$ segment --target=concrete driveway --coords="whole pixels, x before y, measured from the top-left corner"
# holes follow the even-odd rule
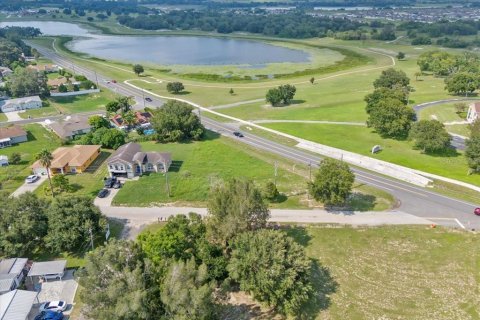
[[[32,192],[36,190],[46,179],[47,181],[47,177],[46,175],[44,176],[40,176],[40,179],[33,183],[25,183],[12,193],[13,198],[14,197],[17,197],[22,194],[28,192]]]
[[[7,121],[9,122],[20,121],[24,119],[20,117],[19,113],[22,112],[26,112],[24,111],[11,111],[13,112],[8,112],[4,113],[8,120]]]
[[[94,204],[99,207],[110,207],[113,199],[120,189],[116,189],[110,188],[107,197],[103,198],[96,197],[94,201]]]

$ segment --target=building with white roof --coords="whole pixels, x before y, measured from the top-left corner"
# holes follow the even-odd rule
[[[0,101],[0,111],[4,112],[4,113],[8,112],[25,110],[32,109],[36,109],[42,107],[42,102],[39,96],[29,96],[31,97],[26,97],[13,99],[5,100]]]
[[[4,294],[0,296],[0,320],[26,320],[31,310],[34,303],[38,301],[37,297],[38,293],[33,291],[18,290],[14,290]]]
[[[26,273],[27,258],[11,258],[0,261],[0,294],[16,289],[21,283]]]
[[[28,274],[29,277],[38,277],[42,278],[46,280],[51,279],[62,279],[64,275],[65,270],[67,261],[65,260],[53,260],[55,261],[39,262],[34,262],[32,265]]]

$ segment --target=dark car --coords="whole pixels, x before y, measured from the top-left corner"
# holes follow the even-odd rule
[[[240,132],[236,131],[232,133],[237,137],[241,137],[240,138],[245,136]]]
[[[122,187],[122,183],[118,180],[113,184],[113,188],[116,189],[120,189]]]
[[[474,214],[478,216],[480,216],[480,207],[474,209]]]
[[[115,183],[116,183],[117,179],[114,177],[110,177],[112,178],[107,178],[104,182],[104,187],[107,188],[112,188]]]
[[[113,79],[113,80],[110,81],[113,83],[117,83],[117,81]]]
[[[145,100],[149,102],[150,102],[154,101],[149,97],[146,97]]]
[[[99,191],[98,196],[100,198],[104,198],[109,194],[109,190],[107,189],[103,189]]]
[[[64,316],[62,312],[49,311],[45,311],[41,313],[34,318],[36,320],[63,320],[64,318]]]

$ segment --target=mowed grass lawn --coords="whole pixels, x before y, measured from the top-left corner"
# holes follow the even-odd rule
[[[161,174],[152,174],[142,177],[137,181],[128,181],[118,193],[112,202],[117,205],[138,206],[145,206],[163,203],[172,203],[204,204],[208,197],[210,186],[220,179],[239,178],[246,178],[253,179],[259,187],[263,187],[268,181],[274,181],[274,159],[267,161],[268,157],[259,156],[254,150],[240,144],[232,143],[231,139],[222,137],[209,132],[206,140],[200,142],[160,144],[152,142],[141,142],[144,151],[154,151],[171,152],[173,160],[168,177],[171,193],[169,198],[166,190],[166,177]],[[305,191],[307,183],[305,179],[280,167],[277,174],[277,184],[279,191],[288,195]],[[292,202],[285,200],[289,205],[299,206],[297,201]]]
[[[310,226],[305,229],[295,228],[285,231],[306,247],[309,256],[325,268],[319,275],[319,279],[329,280],[322,290],[329,297],[319,296],[319,300],[325,307],[317,315],[316,319],[408,319],[425,320],[480,319],[480,303],[479,299],[480,275],[479,269],[480,253],[480,236],[476,234],[440,228],[416,227],[412,226],[367,228],[331,228],[319,226]],[[318,302],[312,309],[322,309]]]
[[[21,143],[4,149],[0,149],[0,154],[10,157],[14,153],[20,153],[21,157],[21,161],[20,164],[14,165],[12,164],[6,167],[0,167],[0,180],[1,186],[0,191],[4,191],[10,193],[14,191],[23,184],[26,177],[32,173],[30,166],[35,160],[36,155],[43,149],[45,148],[51,151],[60,146],[60,140],[53,134],[45,129],[41,125],[35,124],[30,124],[23,127],[28,132],[28,142]]]
[[[6,115],[4,113],[0,112],[0,122],[6,122],[8,119]]]
[[[442,123],[449,122],[457,122],[466,120],[466,112],[462,114],[457,113],[455,106],[456,103],[444,103],[446,104],[435,105],[421,110],[419,114],[421,119],[436,119]],[[446,128],[448,132],[465,136],[469,136],[470,133],[468,124],[452,124],[454,125],[447,124]],[[474,101],[465,101],[464,103],[469,104]]]
[[[409,141],[401,141],[390,139],[383,139],[370,128],[359,126],[333,125],[326,124],[271,123],[267,124],[262,124],[266,127],[281,131],[302,138],[330,146],[353,152],[416,169],[478,185],[480,185],[480,175],[467,175],[468,169],[467,163],[463,153],[459,153],[452,151],[447,155],[431,155],[423,154],[418,150],[412,150],[413,143]],[[379,154],[371,155],[371,148],[376,145],[380,145],[383,149]]]

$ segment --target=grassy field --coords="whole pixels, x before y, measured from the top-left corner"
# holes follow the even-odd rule
[[[317,279],[325,281],[323,286],[319,286],[320,294],[315,304],[310,305],[312,311],[318,311],[316,319],[434,319],[438,320],[463,319],[480,319],[480,310],[478,298],[478,289],[480,285],[480,275],[478,271],[480,238],[475,234],[439,228],[431,229],[424,227],[332,228],[317,226],[303,228],[292,228],[286,231],[305,247],[309,256],[320,264]]]
[[[0,112],[0,122],[4,122],[8,120],[7,116],[3,113]]]
[[[468,168],[464,157],[462,153],[452,151],[447,154],[441,155],[431,155],[423,154],[418,150],[413,150],[411,141],[401,141],[390,139],[383,139],[370,128],[358,126],[350,126],[315,124],[269,123],[264,126],[303,138],[330,146],[357,153],[416,169],[467,182],[478,185],[480,185],[480,176],[476,175],[467,175]],[[372,155],[370,151],[374,145],[380,145],[383,149],[379,154]]]
[[[457,122],[466,120],[466,113],[458,113],[455,107],[455,103],[447,103],[443,104],[432,106],[421,110],[419,114],[420,119],[435,119],[443,123],[448,122]],[[446,128],[449,132],[465,136],[469,136],[469,130],[467,124],[456,124],[452,125],[446,125]],[[473,101],[465,101],[464,103],[468,104]]]
[[[20,153],[22,159],[20,164],[14,165],[12,164],[6,167],[0,167],[0,175],[1,191],[5,191],[11,193],[24,183],[25,177],[31,174],[30,166],[35,160],[35,155],[45,148],[52,151],[61,145],[58,138],[38,124],[30,124],[23,127],[28,133],[28,141],[17,145],[0,150],[0,154],[9,156],[10,157],[12,153]]]

